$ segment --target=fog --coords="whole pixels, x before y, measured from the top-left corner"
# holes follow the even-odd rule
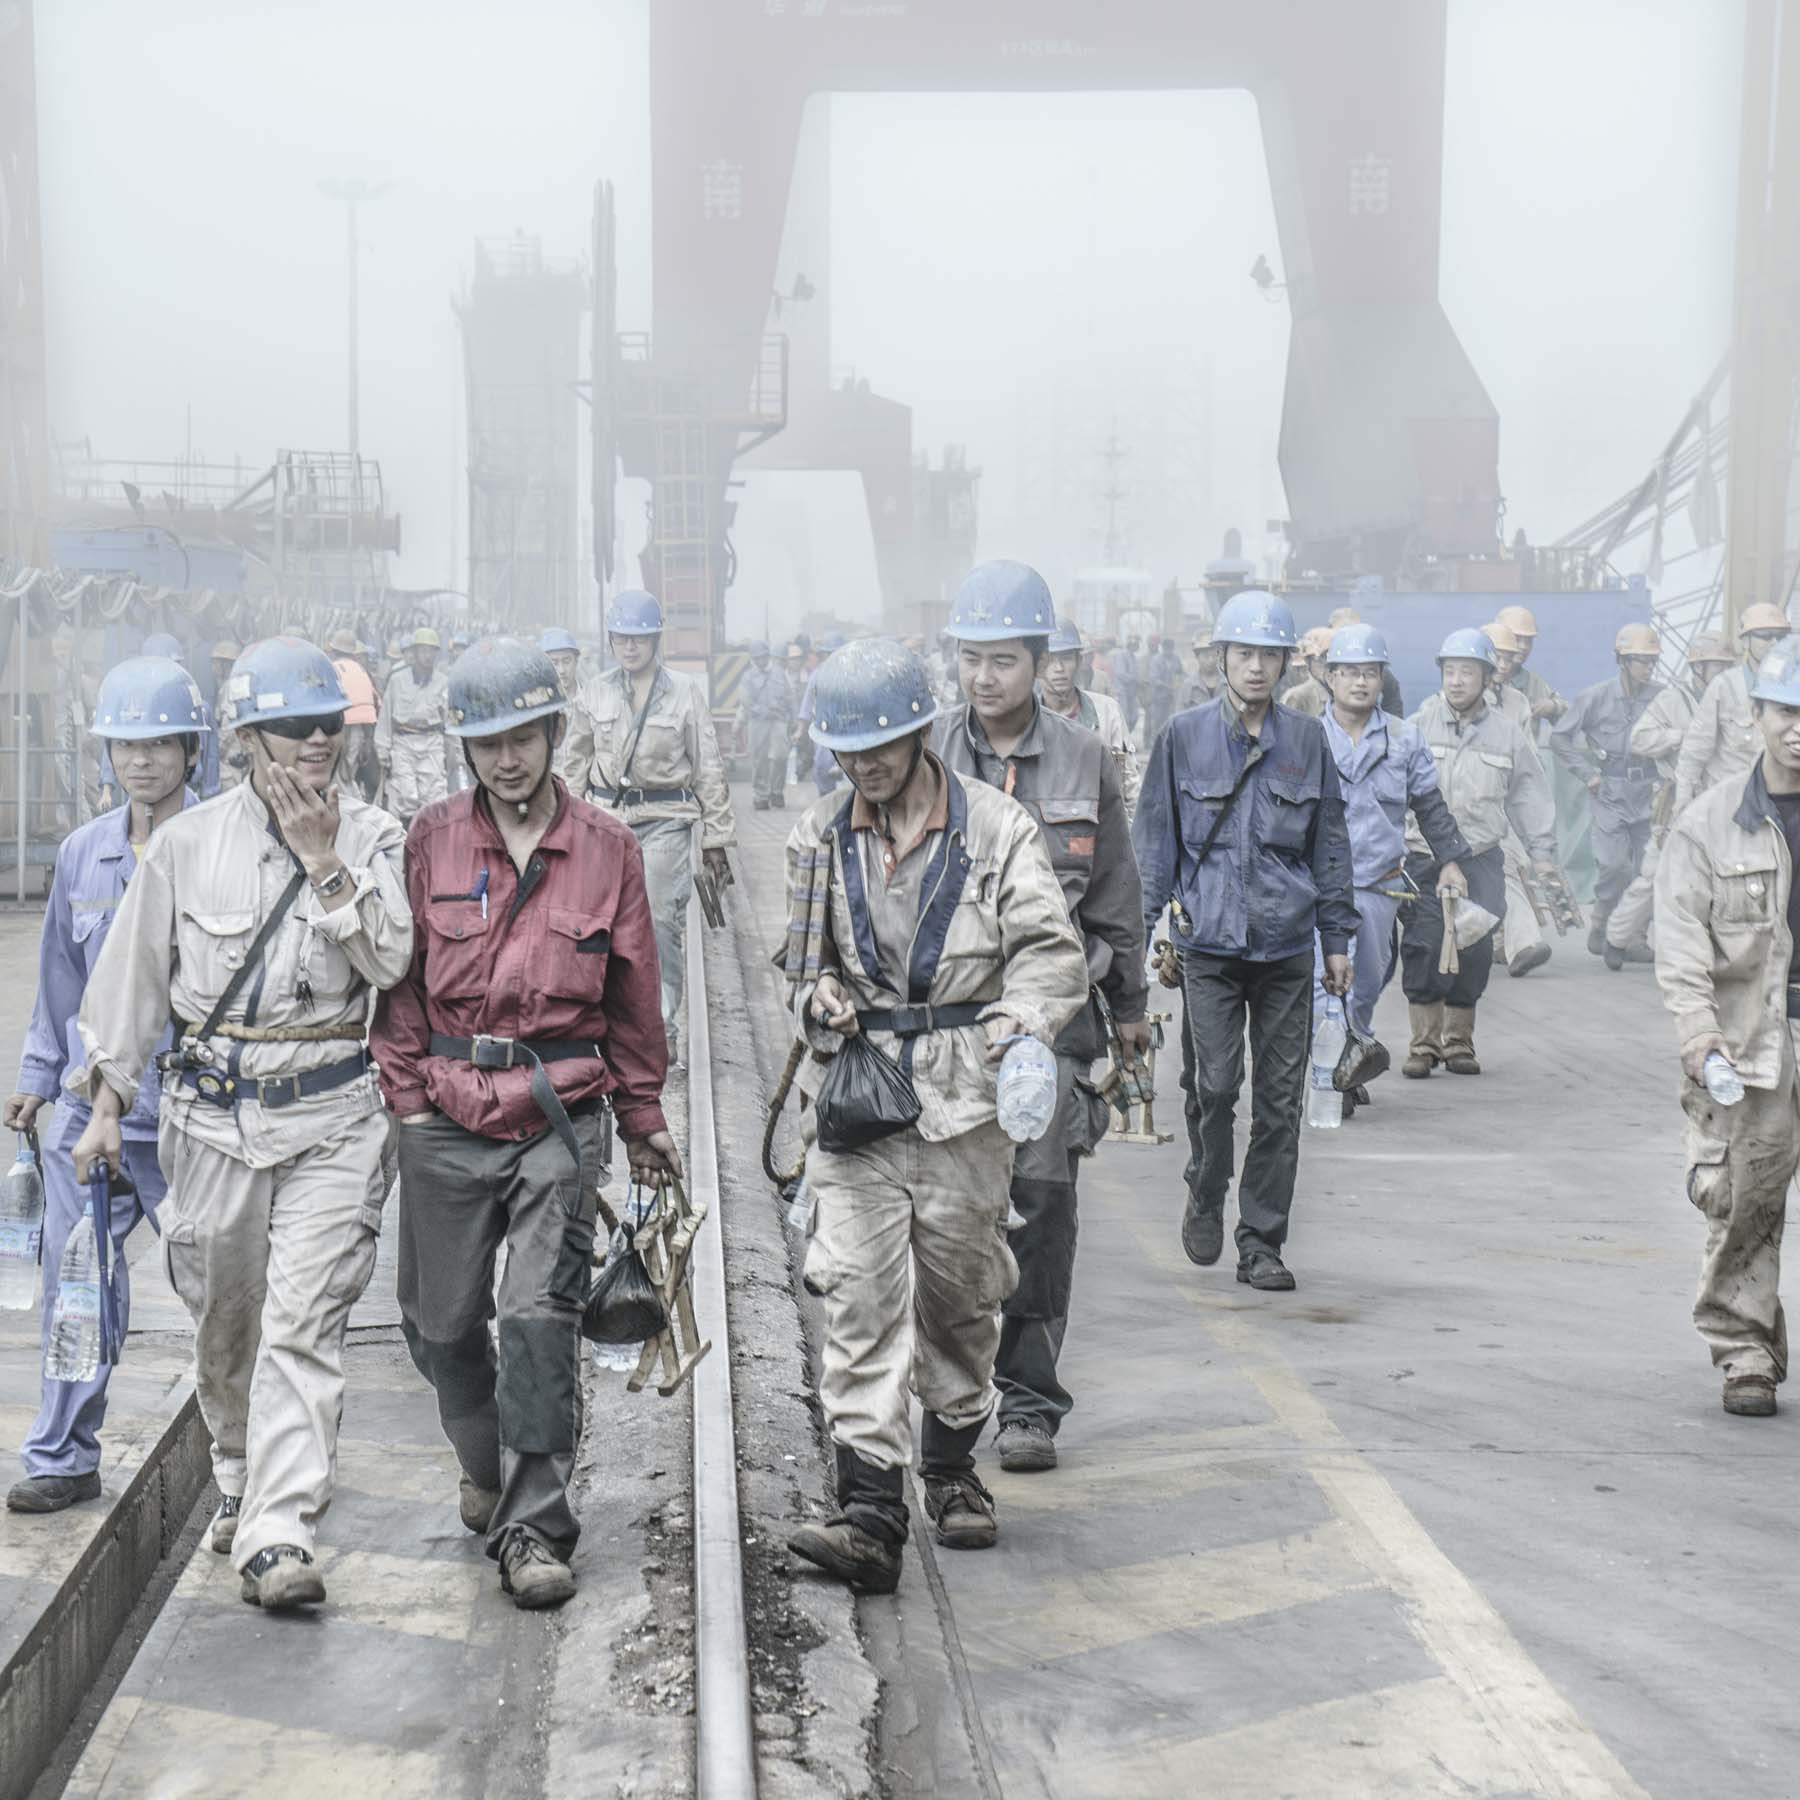
[[[398,584],[462,586],[462,550],[454,535],[460,347],[450,307],[477,236],[535,232],[555,259],[585,254],[591,182],[610,175],[619,187],[622,325],[649,325],[647,26],[644,0],[436,4],[38,0],[41,153],[53,431],[115,459],[197,454],[262,467],[278,446],[340,448],[344,440],[344,214],[317,190],[321,178],[356,176],[393,185],[363,216],[362,437],[406,523]],[[1102,548],[1102,440],[1117,418],[1123,546],[1160,578],[1192,579],[1234,522],[1256,550],[1285,507],[1275,456],[1288,316],[1247,278],[1258,253],[1280,262],[1254,103],[1242,93],[840,97],[833,103],[834,363],[913,407],[920,447],[959,443],[981,470],[981,549],[1037,560],[1058,585]],[[1638,480],[1728,340],[1742,6],[1725,0],[1451,0],[1442,253],[1443,303],[1499,411],[1508,524],[1551,538]],[[756,477],[739,520],[741,614],[786,624],[763,552],[798,513],[811,523],[816,566],[858,612],[874,607],[867,527],[845,480]]]

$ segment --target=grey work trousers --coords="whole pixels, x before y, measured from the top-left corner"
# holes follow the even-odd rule
[[[673,1029],[679,1017],[685,986],[685,935],[693,878],[693,819],[661,819],[635,823],[631,827],[643,853],[645,881],[659,960],[664,1030]]]
[[[400,1173],[398,1296],[407,1346],[417,1367],[436,1391],[441,1423],[464,1471],[478,1486],[501,1494],[487,1537],[487,1554],[497,1558],[511,1533],[526,1530],[563,1561],[571,1558],[581,1530],[567,1496],[581,1428],[580,1326],[595,1235],[595,1191],[606,1153],[606,1113],[598,1102],[570,1109],[588,1179],[581,1193],[569,1152],[552,1128],[524,1141],[493,1139],[468,1131],[441,1113],[398,1128]],[[509,1250],[498,1294],[498,1355],[488,1326],[495,1316],[495,1261],[502,1240]]]
[[[1313,953],[1311,949],[1272,962],[1183,951],[1184,1061],[1182,1083],[1191,1146],[1186,1182],[1202,1207],[1222,1208],[1235,1166],[1235,1107],[1244,1080],[1246,1024],[1251,1061],[1251,1133],[1239,1183],[1236,1240],[1240,1256],[1259,1245],[1278,1252],[1285,1241],[1297,1174],[1301,1120],[1307,1082],[1312,1009]]]
[[[1652,833],[1651,810],[1654,787],[1650,782],[1604,778],[1592,801],[1590,842],[1595,866],[1593,922],[1603,926],[1638,872]]]
[[[1016,1146],[1010,1190],[1011,1209],[1024,1222],[1011,1230],[1008,1243],[1018,1267],[1018,1285],[1003,1305],[994,1376],[1002,1425],[1015,1419],[1035,1424],[1053,1435],[1074,1401],[1058,1379],[1058,1362],[1067,1327],[1077,1245],[1077,1183],[1080,1158],[1092,1151],[1106,1129],[1106,1104],[1086,1080],[1092,1058],[1057,1054],[1057,1109],[1042,1138]]]
[[[766,803],[784,804],[789,740],[787,722],[777,718],[751,718],[747,724],[754,800]]]

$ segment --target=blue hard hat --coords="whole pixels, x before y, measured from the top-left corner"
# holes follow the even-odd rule
[[[1497,668],[1497,654],[1491,640],[1478,628],[1461,628],[1450,633],[1444,641],[1436,659],[1440,665],[1447,659],[1478,660],[1491,668]]]
[[[1048,586],[1035,570],[1019,562],[1003,560],[979,564],[964,578],[953,601],[947,628],[949,635],[965,642],[993,642],[1032,636],[1049,636],[1057,629],[1053,601]]]
[[[560,680],[546,653],[519,639],[502,637],[482,639],[453,660],[448,672],[449,733],[462,739],[494,736],[524,723],[566,710],[568,703],[561,689]]]
[[[173,661],[179,664],[184,663],[185,651],[179,639],[168,633],[152,633],[146,637],[139,651],[139,656],[161,658]]]
[[[553,652],[579,652],[580,646],[573,634],[562,626],[553,626],[545,629],[539,637],[537,648],[547,654]]]
[[[923,662],[917,655],[892,638],[865,638],[834,652],[815,672],[813,690],[814,716],[809,735],[816,744],[833,751],[856,751],[877,747],[922,729],[936,717],[937,706]]]
[[[205,702],[196,683],[178,663],[165,656],[140,655],[123,661],[107,673],[100,685],[91,733],[100,738],[120,741],[149,739],[210,731]]]
[[[606,612],[606,629],[609,634],[638,636],[659,635],[664,629],[662,609],[656,597],[643,590],[626,590],[614,597]]]
[[[226,707],[225,724],[234,730],[278,718],[327,716],[345,711],[349,703],[335,666],[322,650],[310,642],[294,636],[276,636],[252,644],[236,661],[221,693]]]
[[[1800,637],[1790,636],[1775,643],[1762,659],[1750,689],[1750,699],[1790,706],[1800,706]]]
[[[1377,628],[1366,624],[1358,623],[1341,627],[1333,633],[1325,659],[1327,666],[1380,663],[1385,666],[1391,660],[1384,636]]]
[[[1297,649],[1298,633],[1293,614],[1286,602],[1263,590],[1249,589],[1236,594],[1220,609],[1213,631],[1214,642],[1220,645],[1234,644],[1289,649]]]
[[[1080,652],[1084,647],[1082,634],[1074,621],[1065,617],[1058,619],[1049,637],[1048,654],[1062,654]]]

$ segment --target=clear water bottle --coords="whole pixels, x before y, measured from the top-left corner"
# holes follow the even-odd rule
[[[98,1249],[91,1217],[84,1213],[70,1234],[60,1264],[59,1285],[44,1366],[47,1379],[68,1382],[92,1381],[100,1366],[101,1302]]]
[[[1027,1035],[1010,1039],[997,1076],[996,1093],[997,1118],[1002,1128],[1015,1143],[1033,1142],[1044,1135],[1056,1110],[1057,1073],[1054,1053],[1038,1039]]]
[[[24,1145],[0,1189],[0,1309],[21,1310],[30,1308],[35,1298],[44,1209],[44,1188],[36,1156]]]
[[[1741,1076],[1726,1056],[1717,1049],[1708,1055],[1703,1065],[1704,1083],[1712,1099],[1721,1106],[1733,1106],[1744,1100],[1746,1089]]]
[[[1343,1095],[1334,1087],[1334,1074],[1347,1042],[1347,1032],[1342,1001],[1335,996],[1328,996],[1315,1028],[1312,1046],[1307,1118],[1310,1127],[1327,1130],[1339,1128],[1343,1120]]]

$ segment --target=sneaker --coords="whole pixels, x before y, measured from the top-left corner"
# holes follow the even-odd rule
[[[61,1511],[74,1504],[100,1497],[101,1483],[97,1470],[73,1476],[47,1475],[30,1477],[14,1485],[7,1494],[7,1510],[29,1514],[47,1514]]]
[[[467,1531],[482,1536],[487,1533],[501,1497],[499,1492],[482,1488],[466,1473],[459,1480],[458,1503],[459,1519]]]
[[[951,1474],[923,1473],[926,1508],[932,1521],[938,1543],[949,1549],[976,1549],[992,1547],[998,1537],[994,1498],[972,1471],[961,1471]]]
[[[500,1555],[502,1590],[513,1598],[515,1606],[523,1610],[536,1610],[560,1605],[573,1596],[576,1590],[576,1580],[569,1565],[557,1558],[536,1537],[521,1529],[512,1534]]]
[[[1057,1452],[1054,1438],[1040,1423],[1027,1417],[1002,1421],[994,1443],[1003,1470],[1015,1473],[1043,1472],[1057,1467]]]
[[[790,1550],[800,1558],[860,1591],[881,1594],[894,1593],[900,1578],[902,1555],[900,1548],[863,1530],[844,1517],[838,1517],[825,1522],[802,1525],[788,1540]]]
[[[1723,1408],[1728,1413],[1740,1416],[1765,1417],[1777,1413],[1776,1384],[1771,1377],[1760,1375],[1730,1376],[1724,1383],[1722,1399]]]
[[[209,1535],[209,1546],[213,1553],[224,1555],[229,1554],[234,1542],[242,1506],[242,1496],[222,1494],[220,1505],[212,1520]]]
[[[1199,1266],[1210,1266],[1217,1263],[1222,1253],[1223,1239],[1223,1201],[1211,1206],[1205,1205],[1190,1193],[1185,1208],[1181,1226],[1181,1242],[1189,1261]]]
[[[325,1585],[310,1553],[294,1545],[276,1545],[262,1550],[251,1559],[242,1572],[241,1599],[269,1611],[286,1610],[322,1603],[326,1597]]]
[[[1508,961],[1509,976],[1516,978],[1523,977],[1548,963],[1552,954],[1550,945],[1540,942],[1521,950]]]
[[[1241,1255],[1236,1274],[1237,1280],[1259,1290],[1275,1292],[1294,1290],[1297,1284],[1294,1277],[1276,1252],[1265,1247],[1259,1246]]]

